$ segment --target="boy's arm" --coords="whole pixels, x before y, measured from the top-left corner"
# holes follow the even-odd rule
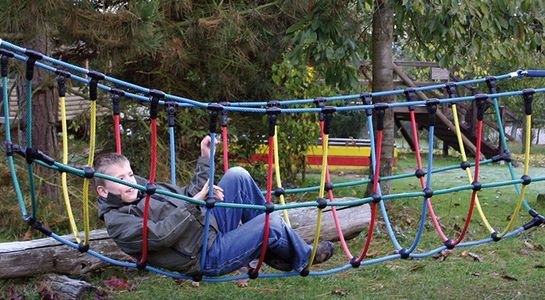
[[[195,196],[203,187],[206,182],[209,178],[209,172],[210,168],[209,163],[209,159],[202,156],[198,159],[194,173],[192,177],[188,186],[181,187],[177,186],[167,183],[158,183],[160,187],[186,196],[191,197]]]

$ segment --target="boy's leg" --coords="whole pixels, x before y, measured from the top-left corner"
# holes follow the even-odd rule
[[[265,215],[261,214],[242,225],[236,229],[226,233],[219,233],[208,253],[205,265],[204,275],[217,276],[232,272],[246,265],[252,260],[259,257],[263,241],[264,223]],[[290,263],[294,270],[299,271],[303,270],[307,265],[311,250],[311,246],[309,245],[290,228],[287,226],[279,215],[275,214],[270,216],[270,227],[268,243],[268,251]]]
[[[235,167],[228,170],[218,184],[224,191],[224,202],[244,204],[249,204],[264,205],[265,200],[259,188],[249,173],[244,169],[240,167]],[[258,215],[264,212],[260,210],[248,209],[239,209],[219,207],[213,207],[212,212],[217,222],[220,232],[225,233],[237,228],[241,222],[244,223],[254,218]]]

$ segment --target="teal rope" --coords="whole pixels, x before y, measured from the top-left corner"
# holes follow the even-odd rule
[[[27,112],[26,118],[27,122],[26,123],[26,139],[27,147],[32,148],[32,80],[27,80],[26,83],[26,106]],[[37,212],[37,208],[35,192],[35,186],[33,172],[33,168],[31,163],[28,163],[27,166],[29,182],[29,186],[31,198],[31,217],[35,219]]]

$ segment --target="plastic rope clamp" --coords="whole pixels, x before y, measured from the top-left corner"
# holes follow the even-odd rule
[[[65,97],[66,94],[65,89],[66,91],[65,84],[65,77],[61,75],[60,74],[57,78],[58,94],[59,97]]]
[[[424,177],[426,173],[421,169],[416,169],[415,174],[416,177],[419,178]]]
[[[416,93],[414,88],[410,87],[411,88],[406,88],[403,93],[405,94],[406,100],[408,102],[412,102],[416,101]],[[409,111],[414,111],[414,107],[412,105],[407,107]]]
[[[271,106],[266,109],[266,112],[268,116],[269,130],[268,134],[270,138],[271,137],[274,136],[275,132],[275,127],[277,123],[278,114],[280,114],[281,110],[278,106]]]
[[[387,103],[378,103],[374,105],[374,110],[376,110],[377,116],[377,130],[383,130],[384,126],[384,120],[385,110],[389,107]]]
[[[527,175],[523,175],[521,178],[522,182],[520,183],[523,185],[528,185],[532,182],[532,178],[531,177]]]
[[[435,126],[435,122],[436,118],[437,107],[439,103],[439,100],[435,99],[431,99],[426,101],[426,109],[427,107],[429,121],[428,122],[428,126]]]
[[[145,262],[141,262],[139,259],[136,263],[136,268],[141,271],[145,269],[147,265],[147,263]]]
[[[82,243],[84,242],[80,242],[78,245],[78,250],[80,253],[84,253],[88,252],[88,251],[90,248],[91,247],[87,244]]]
[[[410,256],[410,254],[406,248],[401,248],[403,249],[399,249],[398,253],[400,256],[400,258],[404,259],[408,259]]]
[[[447,82],[446,84],[445,82],[445,88],[449,98],[455,98],[456,96],[457,91],[456,90],[456,86],[455,84],[451,82]]]
[[[84,167],[83,170],[84,173],[83,178],[90,179],[94,177],[95,171],[93,168],[89,167]]]
[[[326,99],[323,97],[317,97],[316,99],[315,97],[314,103],[317,109],[318,108],[323,109],[325,106]],[[321,121],[325,120],[324,119],[323,111],[320,111],[319,116],[319,120]]]
[[[8,66],[9,58],[14,56],[14,54],[4,49],[0,49],[1,58],[0,59],[0,72],[2,77],[7,77],[9,72],[8,71]]]
[[[504,161],[509,162],[511,161],[511,156],[509,152],[503,152],[505,153],[498,154],[494,156],[491,158],[492,162]]]
[[[325,209],[323,208],[327,207],[327,200],[324,198],[320,198],[316,200],[317,204],[317,208],[321,209]]]
[[[322,113],[324,117],[324,134],[328,135],[330,132],[331,127],[331,123],[333,116],[333,114],[336,110],[336,108],[331,106],[327,106],[327,107],[322,108]]]
[[[475,99],[477,107],[477,120],[482,121],[484,118],[484,114],[486,109],[485,104],[485,102],[488,98],[489,97],[485,94],[477,94],[476,96],[475,94]]]
[[[488,76],[487,78],[486,76],[486,81],[490,94],[496,94],[497,92],[497,82],[495,77],[493,76]]]
[[[433,190],[429,187],[425,187],[423,190],[425,198],[429,199],[430,198],[433,196]]]
[[[221,126],[223,127],[227,127],[228,123],[228,117],[227,112],[226,110],[222,110],[221,115]],[[226,101],[227,102],[221,102],[220,105],[224,106],[222,107],[230,106],[230,103]]]
[[[532,107],[533,95],[535,94],[535,90],[533,89],[526,89],[522,91],[522,93],[524,100],[525,114],[527,115],[531,115],[532,113]]]
[[[471,167],[471,164],[467,161],[462,161],[460,164],[460,168],[464,170],[466,170],[466,169]]]
[[[209,198],[204,202],[206,203],[205,206],[209,209],[214,208],[215,206],[216,200],[213,198]]]
[[[255,269],[250,269],[247,274],[250,279],[254,279],[258,278],[259,274],[259,272],[255,272]]]
[[[275,207],[273,203],[271,202],[267,202],[263,205],[265,206],[265,211],[267,214],[272,213],[275,209]]]
[[[361,264],[361,261],[358,261],[357,256],[356,258],[355,256],[351,258],[350,263],[353,268],[359,268]]]
[[[165,97],[165,93],[159,90],[153,89],[148,92],[150,103],[150,119],[156,119],[158,114],[158,106],[160,99],[166,98]]]
[[[375,203],[379,203],[382,199],[381,195],[378,193],[374,193],[372,196],[372,202]]]
[[[120,113],[120,97],[118,94],[112,93],[111,95],[112,105],[112,109],[113,115],[119,115]]]
[[[99,80],[103,80],[105,77],[105,75],[99,72],[91,70],[87,74],[91,79],[89,82],[89,97],[91,101],[93,101],[97,100],[97,96],[98,94],[97,90],[98,82]]]
[[[278,197],[282,195],[285,195],[285,191],[282,187],[278,187],[273,190],[273,192],[274,196]]]
[[[482,188],[482,184],[478,181],[473,181],[471,185],[473,186],[472,190],[476,192],[476,191],[480,191]]]
[[[494,231],[495,232],[491,233],[491,236],[490,236],[493,241],[497,242],[501,240],[501,237],[500,237],[498,232]]]
[[[6,156],[13,156],[13,151],[14,147],[12,143],[7,141],[5,141],[4,146],[5,149],[4,149],[6,153]]]
[[[330,182],[326,182],[324,187],[324,191],[327,192],[334,189],[334,185]]]
[[[37,60],[41,60],[43,58],[43,54],[40,53],[33,50],[31,50],[27,49],[26,51],[25,49],[25,55],[28,57],[26,61],[26,67],[25,78],[29,81],[33,79],[34,67]]]
[[[266,105],[267,108],[274,107],[280,107],[280,101],[276,100],[269,100]]]
[[[309,275],[310,273],[310,271],[306,269],[305,269],[300,272],[300,276],[305,277]]]
[[[222,112],[224,108],[221,104],[217,103],[209,103],[207,108],[209,111],[209,130],[212,134],[217,132],[216,126],[217,128],[217,121],[218,115],[221,110]]]
[[[360,98],[362,101],[364,105],[371,105],[372,103],[372,94],[368,92],[364,92],[360,94]],[[366,112],[366,114],[368,117],[372,115],[372,111],[371,109],[367,109]]]
[[[167,113],[167,121],[168,127],[175,127],[175,119],[176,107],[176,103],[172,101],[170,101],[168,102],[167,103],[166,109]]]
[[[147,182],[145,186],[146,191],[145,191],[147,195],[152,195],[156,193],[157,186],[153,183],[151,182]]]
[[[30,148],[26,148],[25,153],[25,157],[28,164],[30,164],[35,160],[39,160],[47,164],[48,165],[54,165],[55,161],[54,159],[45,154],[41,151],[37,149]]]
[[[454,248],[456,246],[452,240],[449,239],[445,241],[444,244],[445,247],[450,250]]]
[[[538,226],[544,223],[545,223],[545,217],[541,215],[534,210],[535,209],[531,209],[527,212],[534,218],[527,223],[523,225],[523,228],[526,230],[536,226]]]

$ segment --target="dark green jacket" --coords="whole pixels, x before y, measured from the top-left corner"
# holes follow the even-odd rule
[[[200,269],[200,258],[204,229],[204,214],[198,206],[172,197],[155,194],[151,196],[148,223],[148,263],[153,266],[167,269],[191,275],[198,273]],[[138,259],[141,257],[142,237],[142,230],[145,193],[139,193],[138,199],[131,203],[123,203],[118,195],[109,194],[106,199],[99,197],[99,216],[105,221],[109,235],[124,252]],[[192,197],[201,190],[209,175],[209,168],[208,159],[201,157],[197,163],[196,169],[189,186],[185,187],[180,187],[164,183],[157,183],[158,189],[162,189]],[[208,242],[209,248],[216,237],[217,227],[215,220],[212,216]],[[147,179],[136,177],[138,184],[145,185]]]

